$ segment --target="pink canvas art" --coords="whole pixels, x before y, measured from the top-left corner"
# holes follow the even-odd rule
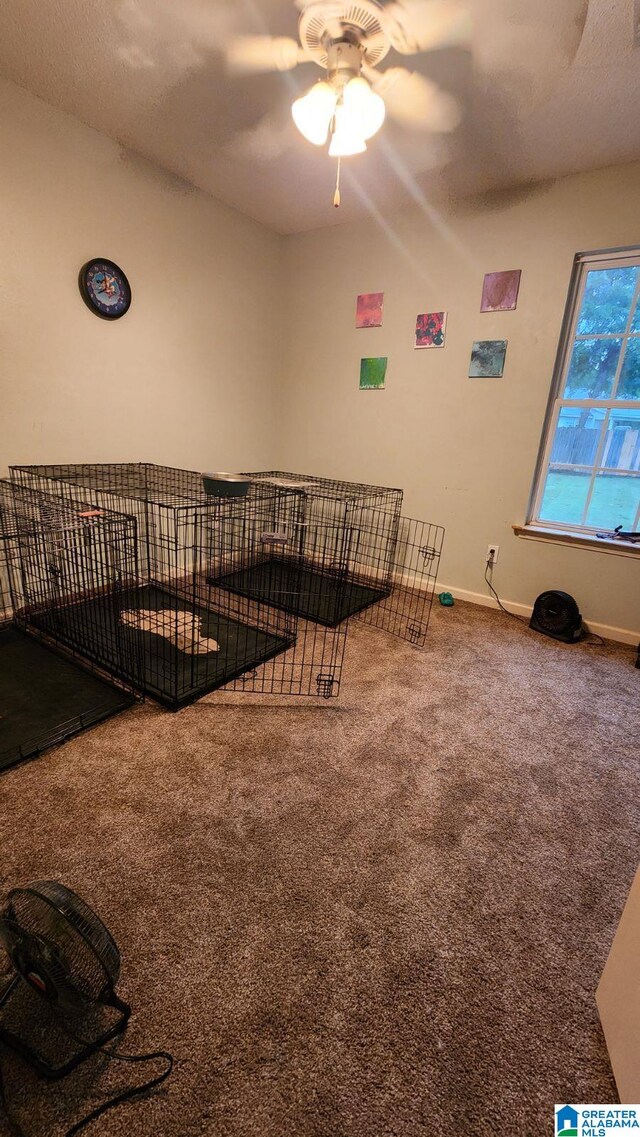
[[[485,274],[482,295],[481,312],[516,310],[521,276],[521,270],[510,270]]]
[[[357,296],[356,324],[356,328],[378,327],[382,326],[383,318],[383,311],[384,293],[378,293],[362,294]]]
[[[416,319],[415,348],[439,348],[444,347],[445,340],[446,318],[446,312],[419,314]]]

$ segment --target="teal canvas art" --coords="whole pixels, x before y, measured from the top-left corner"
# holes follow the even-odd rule
[[[473,378],[490,377],[502,377],[504,370],[507,341],[478,341],[473,343],[469,372],[469,377]]]

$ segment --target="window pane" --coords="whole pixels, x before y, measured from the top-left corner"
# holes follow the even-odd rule
[[[575,465],[586,466],[594,464],[602,426],[606,413],[603,409],[563,407],[560,412],[550,459],[551,468],[557,465]]]
[[[623,363],[619,385],[615,398],[622,400],[640,400],[640,339],[629,339]]]
[[[590,473],[567,470],[555,471],[550,469],[547,476],[540,512],[540,520],[569,523],[575,525],[581,524],[591,479]]]
[[[620,525],[627,529],[633,526],[640,501],[640,476],[603,473],[597,476],[588,512],[586,525],[611,530]]]
[[[632,332],[640,333],[640,299],[636,305],[635,313],[632,322],[630,331]]]
[[[640,471],[640,409],[618,409],[611,410],[607,431],[603,456],[601,463],[603,467],[621,470]]]
[[[621,332],[625,330],[635,290],[639,269],[635,266],[630,267],[590,270],[588,274],[577,329],[578,334]]]
[[[563,398],[572,399],[608,399],[611,395],[622,343],[622,339],[607,340],[595,339],[575,341]]]

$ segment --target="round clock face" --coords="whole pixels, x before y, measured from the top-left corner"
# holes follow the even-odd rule
[[[131,291],[129,283],[123,271],[115,263],[101,259],[95,259],[86,263],[80,271],[79,279],[80,291],[88,307],[96,314],[106,319],[116,319],[125,314],[131,304]]]

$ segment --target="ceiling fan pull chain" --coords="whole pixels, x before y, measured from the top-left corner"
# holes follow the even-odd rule
[[[333,202],[334,207],[337,208],[339,207],[341,202],[340,187],[341,158],[338,156],[337,165],[337,170],[336,185]]]

